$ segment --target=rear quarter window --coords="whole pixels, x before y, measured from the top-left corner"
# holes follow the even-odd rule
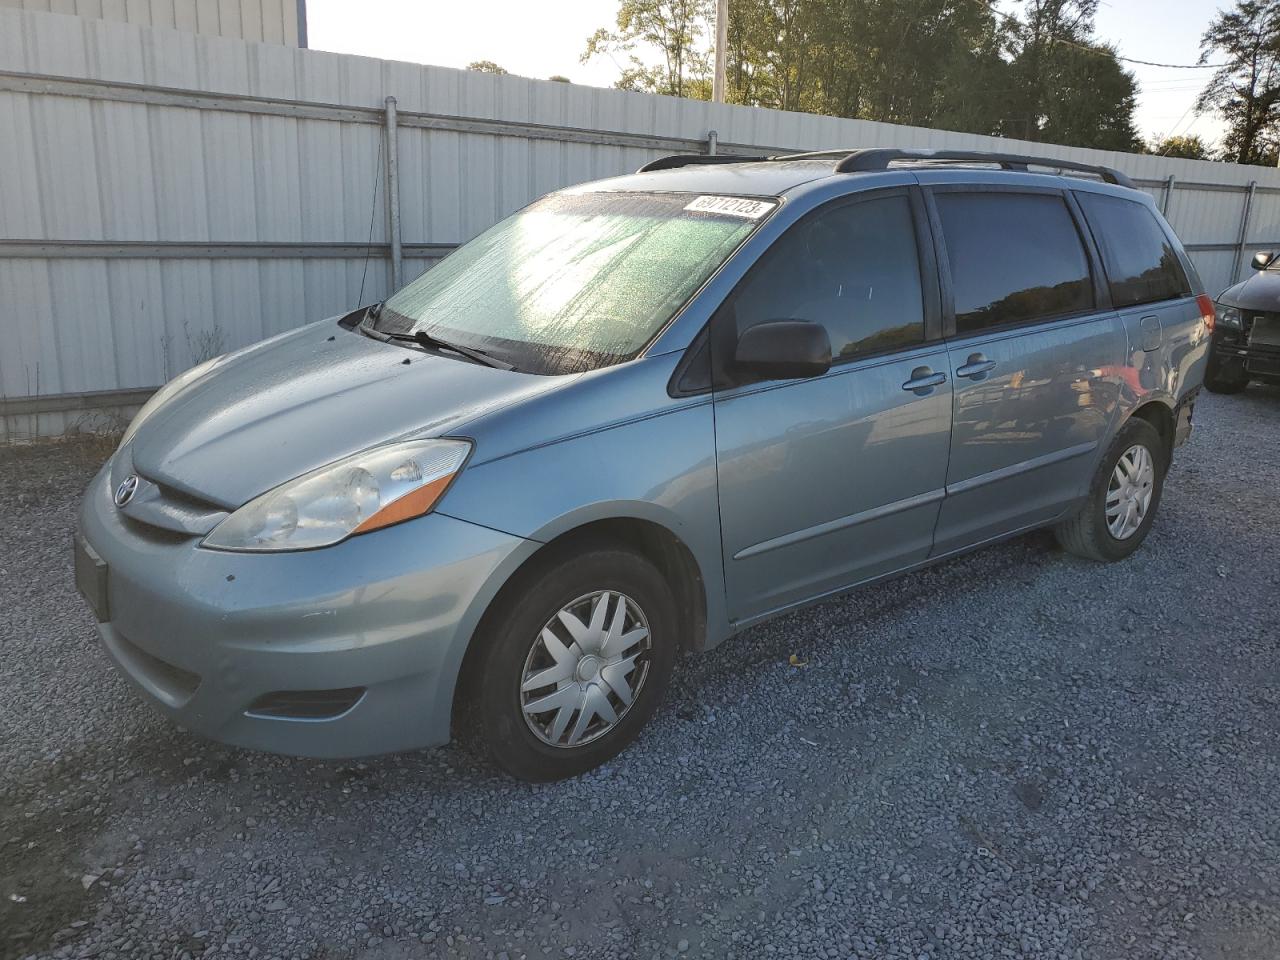
[[[1173,244],[1153,214],[1144,204],[1122,198],[1077,191],[1076,195],[1102,256],[1114,306],[1121,308],[1189,296],[1193,291]]]

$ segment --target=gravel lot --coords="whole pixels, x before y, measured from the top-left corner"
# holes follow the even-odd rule
[[[1205,397],[1191,444],[1179,451],[1154,533],[1137,557],[1109,568],[1071,559],[1040,533],[772,622],[680,666],[671,699],[640,744],[599,772],[574,782],[532,788],[506,780],[454,748],[347,764],[268,757],[202,742],[153,715],[109,669],[88,613],[73,591],[68,546],[75,503],[102,453],[74,444],[0,451],[0,956],[309,958],[735,956],[1273,958],[1280,954],[1280,510],[1280,391],[1253,387],[1243,397]]]

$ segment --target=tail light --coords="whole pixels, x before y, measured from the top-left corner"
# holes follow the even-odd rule
[[[1197,298],[1197,303],[1201,311],[1202,319],[1207,333],[1212,333],[1214,329],[1216,321],[1216,316],[1214,304],[1211,298],[1206,294],[1200,294]]]

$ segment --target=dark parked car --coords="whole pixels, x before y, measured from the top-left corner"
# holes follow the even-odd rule
[[[1213,336],[1209,366],[1205,378],[1205,386],[1215,393],[1238,393],[1252,380],[1280,384],[1280,255],[1273,251],[1263,251],[1253,256],[1252,267],[1258,271],[1254,276],[1229,288],[1218,297],[1216,330]]]

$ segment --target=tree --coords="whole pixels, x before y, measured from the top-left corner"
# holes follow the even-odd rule
[[[903,0],[891,4],[878,0],[731,0],[730,9],[727,79],[730,100],[754,105],[920,125],[942,124],[959,129],[991,133],[997,116],[990,93],[1004,86],[999,26],[986,0]]]
[[[1179,135],[1157,138],[1149,144],[1148,152],[1158,156],[1189,159],[1207,160],[1211,159],[1210,150],[1199,136],[1193,135]]]
[[[585,63],[597,56],[626,53],[629,66],[624,67],[617,87],[683,97],[702,93],[705,100],[710,87],[709,26],[713,13],[713,0],[622,0],[616,19],[616,30],[601,28],[589,38],[580,62]],[[662,60],[657,64],[648,64],[637,53],[648,49],[655,49]]]
[[[1134,77],[1120,65],[1110,47],[1090,44],[1082,47],[1067,47],[1048,61],[1046,73],[1049,83],[1042,98],[1043,117],[1035,140],[1117,151],[1132,151],[1141,148],[1142,142],[1134,121],[1138,87]]]
[[[510,72],[493,61],[487,60],[480,60],[471,62],[465,69],[474,71],[499,75],[506,75]]]
[[[1093,19],[1099,0],[1023,0],[1022,18],[1003,13],[986,0],[730,0],[725,99],[740,104],[1122,150],[1141,146],[1133,120],[1137,85],[1110,47],[1093,40]],[[583,59],[625,51],[629,58],[617,86],[697,98],[709,97],[713,0],[620,0],[617,31],[600,30],[590,39]]]
[[[572,81],[568,77],[557,74],[549,76],[548,80],[561,83],[571,83]]]
[[[1024,0],[1024,18],[1008,20],[1010,61],[1007,114],[1002,123],[1004,134],[1024,139],[1116,150],[1133,150],[1140,144],[1133,118],[1137,92],[1136,80],[1116,59],[1114,50],[1091,39],[1098,0]]]
[[[1239,0],[1234,9],[1218,13],[1202,38],[1200,63],[1208,63],[1211,56],[1224,57],[1224,65],[1216,71],[1197,101],[1197,111],[1215,110],[1226,120],[1228,129],[1223,141],[1225,158],[1240,163],[1273,163],[1280,141],[1280,13],[1274,0]]]

